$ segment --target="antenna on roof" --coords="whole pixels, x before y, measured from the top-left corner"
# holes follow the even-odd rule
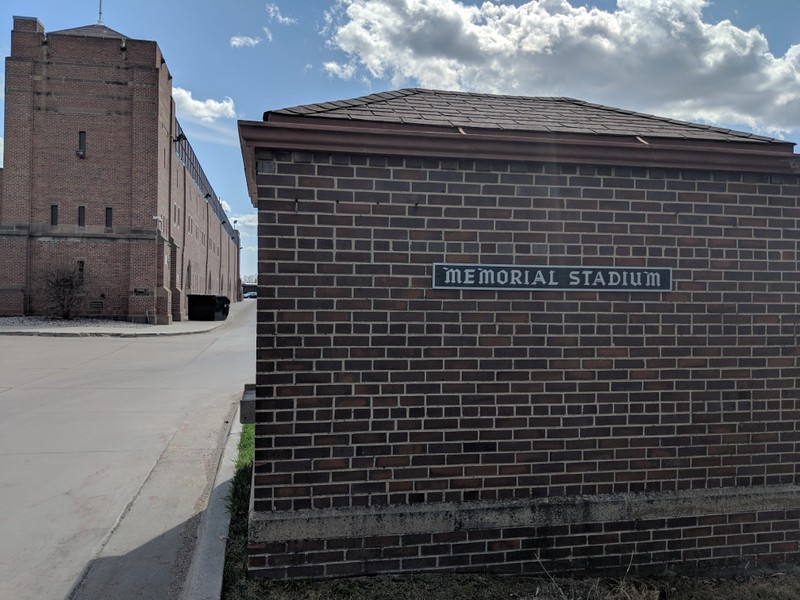
[[[99,0],[99,12],[98,25],[102,25],[103,24],[102,15],[102,0]]]

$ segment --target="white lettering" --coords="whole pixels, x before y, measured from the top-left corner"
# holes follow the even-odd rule
[[[461,270],[456,268],[452,268],[448,269],[445,269],[445,284],[459,284],[462,282],[461,277]]]
[[[646,287],[661,287],[661,277],[660,273],[654,272],[646,272]]]
[[[581,289],[630,289],[656,290],[670,285],[669,275],[664,279],[662,271],[619,267],[554,267],[550,269],[539,267],[507,265],[486,266],[476,265],[437,265],[434,284],[446,287],[499,288],[503,287],[521,289],[542,289],[548,287],[558,288],[565,286]]]

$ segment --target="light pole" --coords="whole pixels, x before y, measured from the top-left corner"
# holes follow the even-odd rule
[[[153,216],[153,220],[156,221],[156,228],[154,237],[155,251],[155,267],[154,280],[155,282],[153,295],[154,301],[153,324],[157,325],[157,291],[159,282],[158,280],[158,276],[160,253],[159,251],[158,240],[162,218],[159,214],[158,216]]]

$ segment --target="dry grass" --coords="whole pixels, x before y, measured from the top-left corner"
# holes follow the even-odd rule
[[[650,583],[593,579],[579,580],[552,580],[530,577],[505,577],[486,575],[469,575],[418,574],[416,575],[360,577],[323,581],[283,582],[251,581],[234,595],[225,596],[225,600],[423,600],[662,600],[661,591]]]

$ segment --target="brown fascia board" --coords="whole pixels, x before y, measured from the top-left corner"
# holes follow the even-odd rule
[[[694,169],[782,174],[800,174],[800,158],[792,152],[794,144],[787,142],[746,142],[681,139],[640,136],[620,136],[542,132],[530,132],[347,120],[321,117],[298,117],[270,114],[265,122],[239,121],[239,130],[249,193],[254,206],[258,203],[255,179],[255,150],[328,152],[485,160],[502,160],[660,168]]]

